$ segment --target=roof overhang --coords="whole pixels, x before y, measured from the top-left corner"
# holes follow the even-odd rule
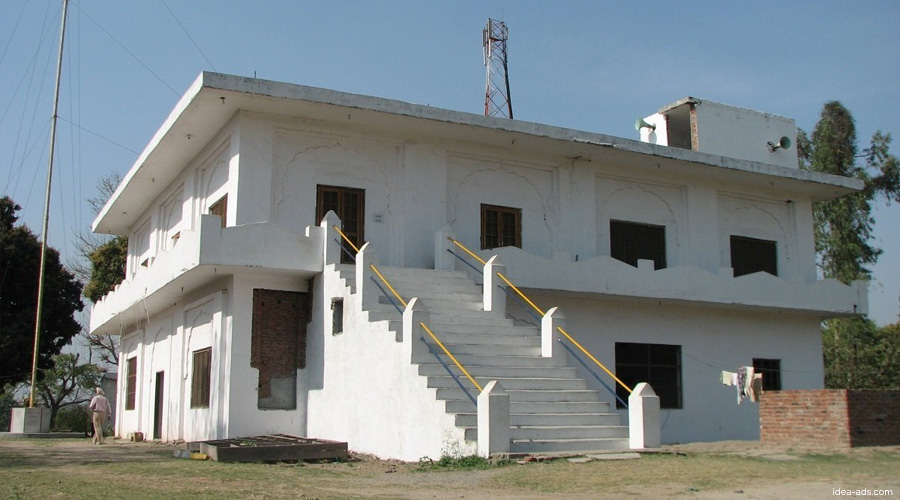
[[[815,201],[831,199],[863,189],[861,180],[654,145],[634,140],[529,122],[447,110],[435,107],[293,84],[216,73],[204,72],[193,83],[138,158],[93,223],[94,233],[126,234],[139,216],[239,111],[275,114],[336,123],[351,123],[356,127],[371,127],[410,137],[464,141],[522,151],[534,151],[578,160],[612,162],[637,168],[671,169],[694,172],[707,178],[810,196]]]

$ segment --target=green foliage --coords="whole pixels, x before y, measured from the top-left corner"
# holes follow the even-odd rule
[[[125,276],[128,242],[127,237],[118,236],[96,247],[89,255],[91,266],[91,276],[84,289],[84,296],[96,303],[123,281]]]
[[[21,208],[8,197],[2,197],[0,201],[0,326],[0,352],[3,356],[3,361],[0,365],[0,382],[5,384],[24,381],[30,379],[34,347],[34,334],[41,249],[41,244],[28,227],[17,224],[17,213]],[[82,284],[61,264],[58,252],[52,248],[46,248],[45,288],[41,321],[40,343],[38,367],[44,369],[52,367],[51,357],[59,352],[82,329],[74,317],[75,312],[83,309],[84,305],[81,299]]]
[[[54,432],[82,432],[87,435],[91,430],[92,426],[91,415],[88,410],[87,405],[81,404],[61,408],[57,414],[54,425],[50,430]]]
[[[873,201],[880,196],[900,203],[900,166],[896,157],[888,153],[892,137],[879,131],[874,134],[869,148],[865,149],[862,155],[858,155],[857,140],[854,120],[850,112],[837,101],[825,103],[820,119],[809,139],[802,131],[798,136],[798,150],[802,168],[825,173],[863,180],[865,186],[862,191],[835,199],[815,203],[814,210],[816,248],[824,276],[848,283],[857,280],[868,280],[871,276],[868,266],[875,263],[882,251],[869,244],[875,222],[871,215]],[[858,163],[858,158],[866,158],[863,164]]]
[[[13,407],[20,406],[20,402],[16,401],[13,395],[16,389],[12,386],[7,386],[0,394],[0,432],[5,432],[10,429],[11,411]]]
[[[68,406],[81,404],[90,400],[94,388],[100,385],[103,375],[103,370],[94,364],[79,364],[80,355],[75,354],[61,354],[53,357],[54,365],[51,369],[44,370],[42,378],[35,388],[41,402],[51,409],[51,427],[55,426],[58,413],[60,409]]]
[[[900,323],[879,328],[871,321],[866,318],[843,318],[828,321],[823,329],[823,352],[825,363],[825,383],[828,388],[870,389],[900,389]]]
[[[420,459],[416,470],[422,472],[440,470],[474,470],[487,469],[499,466],[507,465],[514,462],[507,460],[495,461],[475,455],[459,456],[454,456],[444,454],[437,462],[427,457]]]
[[[891,136],[878,131],[874,134],[868,147],[859,156],[854,118],[840,102],[832,101],[825,104],[819,120],[810,138],[800,131],[797,141],[801,167],[814,171],[859,179],[864,183],[863,191],[814,204],[815,245],[823,275],[848,284],[856,280],[870,280],[870,267],[875,264],[882,251],[870,244],[873,229],[872,204],[879,198],[900,202],[900,163],[889,151]],[[900,368],[895,360],[898,344],[888,329],[880,329],[866,318],[841,318],[826,321],[823,328],[823,350],[826,386],[832,388],[896,388],[900,377]]]

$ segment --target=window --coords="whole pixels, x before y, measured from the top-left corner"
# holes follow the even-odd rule
[[[654,260],[654,269],[662,269],[666,267],[665,227],[656,225],[614,220],[610,220],[610,241],[611,257],[633,266],[637,267],[637,261],[641,259]]]
[[[776,242],[772,241],[732,235],[730,239],[731,264],[735,277],[754,273],[762,271],[777,276],[777,257]]]
[[[664,409],[682,409],[681,370],[681,346],[677,345],[626,343],[615,343],[616,376],[631,388],[638,383],[645,382],[651,386],[660,399],[660,407]],[[625,389],[619,386],[616,391],[619,397],[627,401],[629,394]]]
[[[125,410],[134,410],[136,405],[137,359],[136,357],[127,358],[126,367],[126,387]]]
[[[194,351],[193,356],[191,391],[191,408],[208,408],[210,403],[211,360],[211,348]]]
[[[337,335],[343,333],[343,315],[344,307],[342,298],[333,298],[331,303],[332,317],[332,334]]]
[[[481,249],[489,249],[507,246],[522,247],[521,238],[521,209],[491,205],[481,204]]]
[[[763,375],[762,382],[762,387],[763,391],[777,391],[781,390],[780,360],[776,359],[763,359],[753,358],[753,366],[755,373],[760,373]]]
[[[221,219],[221,227],[226,227],[227,215],[227,195],[225,195],[209,207],[209,215],[218,215]]]
[[[317,190],[316,223],[320,223],[328,211],[333,211],[341,220],[343,232],[352,243],[358,248],[362,246],[364,239],[365,190],[360,189],[318,185]],[[342,251],[342,263],[352,263],[351,257]],[[347,248],[348,251],[353,252],[352,248]],[[347,246],[343,240],[341,244]]]

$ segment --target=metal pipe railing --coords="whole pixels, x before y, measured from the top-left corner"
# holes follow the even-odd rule
[[[481,386],[474,378],[440,340],[430,328],[423,322],[419,322],[420,325],[441,349],[454,363],[468,379],[480,392],[483,390]],[[407,303],[373,263],[368,266],[381,280],[394,295],[405,309]],[[359,254],[359,249],[341,230],[337,225],[332,226],[338,234]],[[382,291],[387,297],[387,294],[372,276],[373,281]],[[402,312],[398,306],[391,301],[395,308],[402,314]],[[432,351],[431,345],[425,342]],[[470,393],[468,398],[473,399]]]
[[[570,335],[561,327],[556,328],[562,335],[609,375],[621,386],[631,393],[632,389],[623,382],[582,346]],[[547,314],[520,290],[505,276],[501,273],[497,271],[497,276],[506,283],[508,287],[512,288],[524,301],[539,313],[542,317]],[[454,238],[448,236],[447,239],[483,265],[487,262]]]
[[[427,342],[424,336],[420,336],[420,340],[426,345],[429,351],[442,366],[460,388],[466,395],[471,402],[477,407],[477,403],[476,398],[472,396],[471,392],[462,384],[458,376],[452,372],[450,368],[440,357],[437,351],[433,349],[432,345]]]

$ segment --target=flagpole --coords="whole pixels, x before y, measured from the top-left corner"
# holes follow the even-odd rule
[[[36,377],[39,354],[42,308],[44,288],[49,222],[49,215],[51,199],[51,190],[57,126],[59,94],[62,68],[68,0],[63,0],[63,4],[55,87],[53,111],[51,124],[49,157],[43,221],[42,226],[42,239],[37,301],[34,339],[33,362],[31,377],[31,384],[29,400],[29,409],[34,407]]]

